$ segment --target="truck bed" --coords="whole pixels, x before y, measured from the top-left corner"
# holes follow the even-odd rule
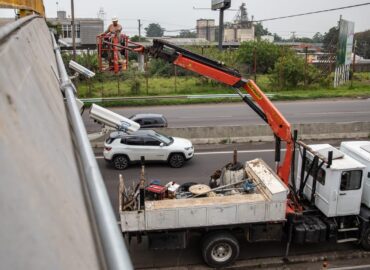
[[[124,211],[120,213],[121,221],[121,228],[123,232],[147,231],[162,230],[172,230],[186,228],[198,228],[203,227],[253,223],[271,221],[281,221],[285,220],[286,201],[288,190],[278,177],[263,161],[258,159],[246,163],[246,170],[257,186],[256,191],[251,194],[240,194],[225,196],[195,198],[179,199],[170,199],[145,202],[145,210],[141,211]]]

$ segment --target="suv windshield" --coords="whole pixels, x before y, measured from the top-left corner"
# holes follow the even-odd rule
[[[163,142],[168,145],[172,143],[173,142],[173,138],[171,137],[166,136],[157,132],[154,132],[153,137],[155,137],[162,141]]]

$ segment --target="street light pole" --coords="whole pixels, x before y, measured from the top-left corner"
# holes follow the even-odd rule
[[[72,34],[72,38],[73,54],[73,59],[75,62],[76,58],[76,38],[75,25],[74,8],[74,0],[71,0],[71,22]]]

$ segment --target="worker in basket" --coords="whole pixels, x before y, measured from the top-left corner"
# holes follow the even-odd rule
[[[105,32],[100,35],[105,37],[104,38],[105,42],[113,43],[114,38],[116,37],[118,38],[118,42],[121,46],[125,46],[125,39],[123,34],[121,34],[122,30],[122,26],[118,23],[118,17],[114,16],[112,19],[112,23],[110,24]],[[113,59],[113,49],[111,52],[106,55],[110,64],[112,64],[111,63]],[[122,50],[118,50],[118,55],[120,63],[122,60],[122,55],[120,54],[124,54],[124,49],[120,49]]]
[[[112,24],[109,25],[107,29],[104,33],[105,35],[108,34],[114,35],[120,38],[121,36],[122,26],[118,23],[118,19],[116,16],[112,18]]]

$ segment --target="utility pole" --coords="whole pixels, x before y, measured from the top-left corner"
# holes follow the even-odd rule
[[[222,48],[223,40],[224,22],[224,9],[222,8],[220,9],[219,22],[219,27],[218,44],[218,48],[221,52]]]
[[[292,31],[294,32],[290,32],[292,33],[292,38],[294,44],[295,41],[295,35],[296,31]]]
[[[356,50],[357,40],[354,40],[353,49],[353,54],[352,69],[351,84],[351,88],[353,85],[353,81],[355,72],[356,56]]]
[[[229,9],[231,6],[231,0],[212,0],[212,10],[220,10],[219,21],[219,25],[218,42],[218,46],[219,50],[222,50],[223,37],[224,27],[224,10]]]
[[[138,25],[139,39],[139,43],[141,40],[141,25],[142,27],[141,21],[142,20],[138,19]]]
[[[75,25],[74,8],[74,0],[71,0],[71,16],[72,16],[71,20],[72,36],[73,55],[73,59],[75,62],[76,58],[76,38]]]

